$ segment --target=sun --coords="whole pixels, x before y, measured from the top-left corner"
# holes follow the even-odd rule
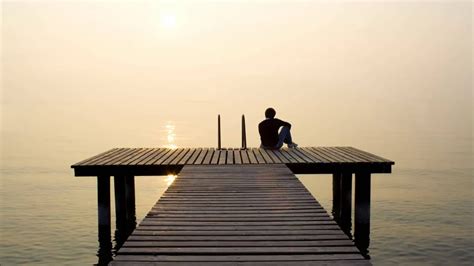
[[[164,14],[160,14],[160,24],[162,28],[167,29],[171,29],[176,27],[176,17],[174,14],[170,13],[162,13]]]

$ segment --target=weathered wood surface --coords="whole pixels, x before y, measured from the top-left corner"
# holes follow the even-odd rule
[[[241,149],[188,148],[169,149],[165,148],[115,148],[80,162],[73,165],[76,176],[123,175],[157,175],[169,173],[178,173],[184,165],[200,165],[269,164],[286,164],[295,174],[314,173],[332,173],[336,171],[354,172],[363,170],[372,173],[390,173],[393,162],[373,154],[351,147],[308,147],[304,148],[271,150],[257,148]]]
[[[302,184],[284,164],[249,164],[247,165],[189,165],[184,167],[174,182],[167,190],[117,253],[112,265],[131,264],[191,265],[312,265],[316,264],[333,265],[370,265],[369,261],[365,260],[353,243],[340,229],[327,213]],[[245,151],[250,153],[254,149]]]

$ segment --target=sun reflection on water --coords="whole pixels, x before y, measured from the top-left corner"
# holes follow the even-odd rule
[[[172,149],[174,149],[178,148],[178,147],[175,142],[176,135],[174,131],[175,129],[175,125],[171,122],[167,122],[166,126],[165,124],[166,137],[167,143],[164,147]]]
[[[165,180],[168,188],[172,183],[173,183],[177,176],[175,175],[170,174],[166,176],[168,177]]]

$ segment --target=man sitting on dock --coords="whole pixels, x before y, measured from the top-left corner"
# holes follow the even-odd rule
[[[291,124],[282,120],[275,118],[276,112],[273,108],[266,108],[265,115],[266,119],[258,124],[259,132],[261,139],[261,148],[270,149],[280,149],[285,142],[288,146],[288,148],[296,148],[298,145],[292,141],[290,130],[291,128]],[[281,128],[280,132],[279,132],[280,126]]]

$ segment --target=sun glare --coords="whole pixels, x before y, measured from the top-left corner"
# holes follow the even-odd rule
[[[167,180],[165,180],[168,187],[173,183],[176,178],[176,175],[169,174],[169,176],[168,174],[166,179]]]
[[[162,13],[164,14],[160,14],[160,24],[162,28],[167,29],[171,29],[176,27],[176,17],[174,14],[168,13]]]

